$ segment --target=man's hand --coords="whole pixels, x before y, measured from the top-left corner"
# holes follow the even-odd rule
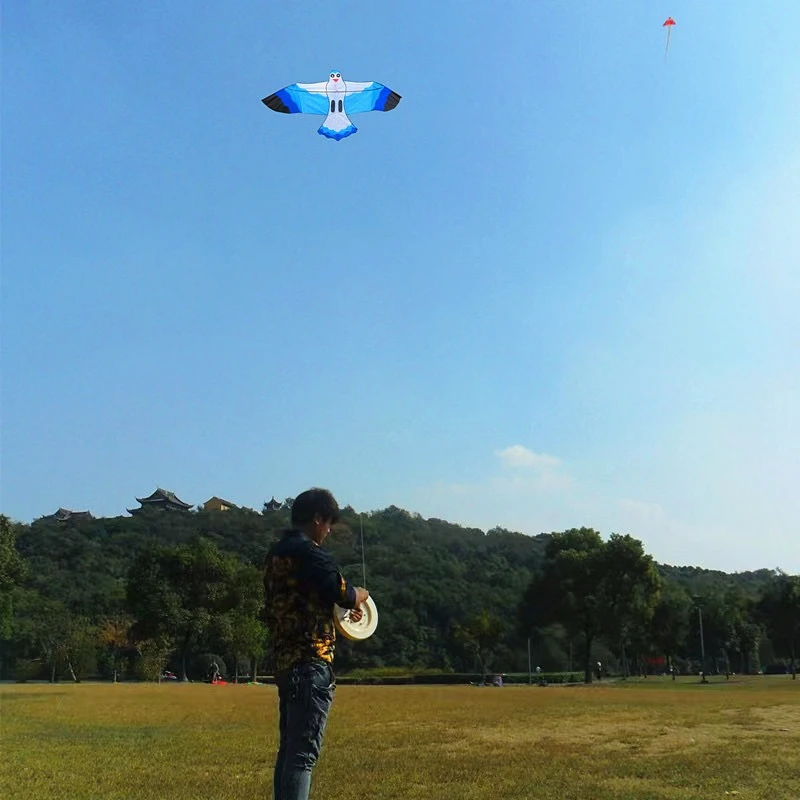
[[[349,615],[350,619],[354,622],[359,622],[363,615],[363,611],[361,607],[369,597],[369,591],[361,587],[356,587],[356,608],[350,610]]]

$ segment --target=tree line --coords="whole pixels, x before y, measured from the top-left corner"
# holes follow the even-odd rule
[[[800,642],[800,578],[775,572],[755,592],[734,582],[718,588],[686,587],[660,573],[652,557],[645,553],[641,542],[629,535],[612,534],[607,542],[593,529],[584,528],[553,534],[546,548],[542,564],[529,585],[520,606],[521,624],[538,637],[546,637],[555,625],[564,628],[572,641],[578,641],[585,679],[589,683],[594,667],[592,655],[599,641],[620,673],[626,676],[634,672],[645,675],[654,667],[676,674],[680,672],[748,673],[760,671],[761,654],[767,650],[773,659],[784,657],[795,678],[797,647]]]
[[[795,669],[800,641],[800,578],[769,570],[734,574],[657,564],[633,536],[613,534],[606,540],[589,528],[528,537],[498,527],[486,532],[416,515],[394,507],[362,514],[348,506],[327,543],[348,579],[366,584],[379,606],[380,628],[364,643],[337,643],[337,671],[388,669],[472,673],[527,671],[529,664],[550,672],[580,669],[589,682],[599,660],[605,670],[623,675],[658,672],[751,672]],[[80,680],[89,677],[158,679],[167,668],[183,679],[202,679],[215,660],[228,678],[270,674],[269,632],[263,624],[261,566],[270,543],[288,523],[290,498],[278,509],[139,513],[134,516],[60,522],[46,517],[27,525],[0,516],[0,678]]]

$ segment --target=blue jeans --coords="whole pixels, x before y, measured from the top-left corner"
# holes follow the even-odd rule
[[[279,747],[274,770],[274,800],[308,800],[311,783],[311,774],[319,756],[328,715],[332,703],[335,686],[335,680],[331,666],[322,660],[298,664],[277,678],[279,697]]]

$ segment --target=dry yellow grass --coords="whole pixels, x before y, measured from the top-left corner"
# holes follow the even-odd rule
[[[607,798],[693,800],[716,798],[791,800],[800,799],[800,683],[781,678],[762,678],[710,685],[651,680],[639,684],[580,687],[506,687],[502,689],[463,687],[339,687],[311,797],[353,800],[411,798],[603,800]],[[276,692],[272,686],[124,685],[3,686],[2,690],[2,798],[50,799],[248,800],[269,797],[276,736]]]

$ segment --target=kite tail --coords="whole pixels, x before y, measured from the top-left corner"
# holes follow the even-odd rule
[[[667,60],[670,38],[671,31],[671,27],[668,27],[668,32],[666,45],[665,52],[665,61]]]

